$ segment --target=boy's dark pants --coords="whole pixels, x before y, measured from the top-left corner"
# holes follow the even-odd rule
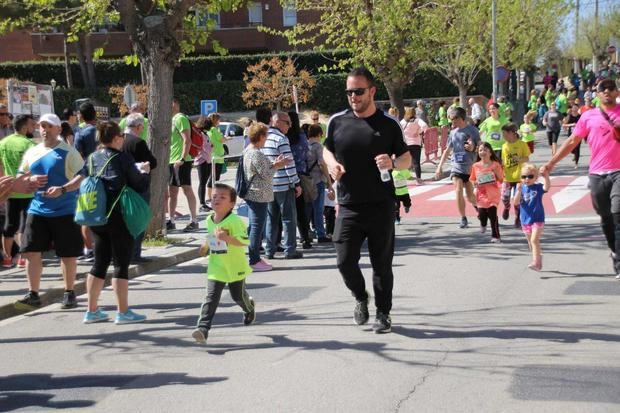
[[[201,312],[197,324],[197,328],[202,328],[208,331],[211,327],[212,321],[220,301],[222,292],[227,283],[209,279],[207,285],[207,294],[201,308]],[[244,313],[249,313],[254,309],[245,287],[245,280],[241,280],[233,283],[228,283],[230,293],[233,300],[243,309]]]

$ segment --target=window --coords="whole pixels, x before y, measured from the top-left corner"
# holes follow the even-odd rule
[[[206,29],[207,27],[208,20],[213,20],[215,23],[215,30],[220,28],[220,13],[210,13],[206,14],[203,12],[196,11],[196,27],[200,29]]]
[[[290,5],[283,6],[283,26],[286,27],[295,26],[297,23],[297,12],[294,4],[288,4]]]
[[[259,25],[263,23],[262,8],[262,2],[250,2],[248,5],[249,21],[249,25]]]

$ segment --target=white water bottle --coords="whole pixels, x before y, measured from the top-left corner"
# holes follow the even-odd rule
[[[391,178],[391,176],[388,169],[380,169],[380,173],[381,179],[384,182],[389,182]]]

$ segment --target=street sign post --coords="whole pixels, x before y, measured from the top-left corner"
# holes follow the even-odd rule
[[[218,111],[218,104],[217,100],[201,100],[201,106],[200,104],[201,111],[201,115],[206,116],[210,114]]]

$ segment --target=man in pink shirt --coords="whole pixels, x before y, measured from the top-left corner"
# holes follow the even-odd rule
[[[601,219],[601,226],[611,252],[616,278],[620,280],[620,106],[616,103],[619,93],[615,81],[608,78],[599,83],[597,90],[600,101],[600,108],[589,110],[582,115],[576,125],[570,138],[568,138],[548,163],[541,168],[541,173],[545,171],[551,172],[559,161],[569,154],[582,140],[586,138],[591,151],[591,159],[589,169],[589,174],[591,195],[594,208]]]

